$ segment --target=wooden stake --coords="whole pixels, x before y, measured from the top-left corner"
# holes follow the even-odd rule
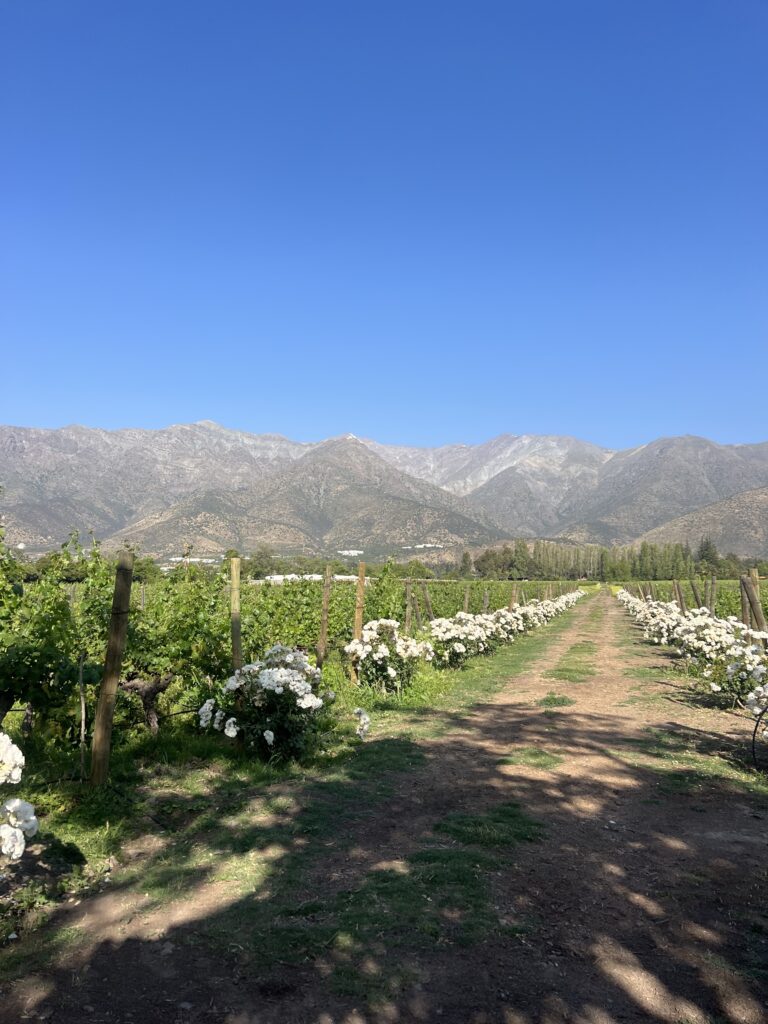
[[[692,576],[690,583],[694,599],[696,603],[696,607],[699,608],[703,606],[701,595],[699,591],[698,587],[694,578]]]
[[[716,611],[717,585],[717,579],[716,575],[711,576],[710,599],[710,603],[709,607],[712,614],[715,615]]]
[[[103,679],[101,684],[94,722],[90,782],[92,786],[103,785],[108,778],[112,728],[120,671],[127,633],[134,557],[131,551],[121,551],[118,560]]]
[[[745,585],[744,584],[744,579],[743,576],[740,580],[741,617],[741,620],[748,629],[751,625],[751,621],[750,606]]]
[[[410,580],[406,580],[405,600],[406,604],[405,611],[405,634],[410,636],[412,628],[412,584]]]
[[[231,624],[232,658],[233,666],[235,670],[242,668],[243,663],[241,629],[240,580],[241,561],[239,557],[231,557],[230,562],[230,610]]]
[[[482,610],[484,614],[488,612],[489,606],[489,591],[486,587],[483,594],[483,603]]]
[[[463,609],[465,613],[469,613],[470,599],[470,588],[468,585],[465,587],[464,598],[464,605]]]
[[[423,594],[424,600],[425,611],[429,621],[430,621],[435,617],[434,615],[428,588],[426,581],[422,580],[421,583],[421,589]]]
[[[360,639],[362,635],[365,593],[365,562],[360,562],[358,568],[358,575],[356,593],[355,615],[354,620],[354,639]]]
[[[518,599],[518,588],[516,584],[513,584],[511,591],[508,607],[511,611],[517,603]]]
[[[415,616],[418,630],[421,630],[423,624],[418,599],[416,593],[412,593],[411,597],[412,609]]]
[[[754,579],[750,576],[744,575],[742,578],[751,610],[753,623],[756,630],[761,632],[768,631],[768,627],[761,603],[759,592],[755,586]]]
[[[333,577],[332,566],[326,565],[322,594],[321,616],[320,623],[320,633],[316,649],[317,659],[317,667],[322,668],[327,655],[330,602]]]
[[[80,778],[81,782],[85,780],[86,738],[86,699],[84,683],[84,668],[85,654],[81,653],[78,660],[78,681],[80,708]]]
[[[757,568],[753,566],[749,570],[749,580],[751,581],[757,600],[757,605],[760,607],[762,616],[762,611],[759,574]],[[750,607],[752,628],[756,629],[760,629],[758,622],[752,609],[752,601],[749,597],[749,589],[747,594]]]

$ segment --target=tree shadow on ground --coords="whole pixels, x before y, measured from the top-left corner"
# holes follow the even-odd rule
[[[654,734],[627,731],[626,720],[568,710],[543,713],[521,705],[480,704],[463,714],[428,712],[442,726],[438,740],[383,739],[369,742],[320,782],[281,781],[257,793],[222,776],[204,796],[168,790],[105,893],[55,910],[48,925],[13,952],[15,974],[27,971],[0,1003],[2,1024],[46,1015],[59,1024],[129,1021],[240,1024],[379,1024],[414,1021],[484,1024],[553,1024],[558,1021],[758,1024],[766,1018],[766,880],[764,862],[766,800],[729,761],[721,772],[705,768],[725,741],[714,733],[673,723]],[[555,752],[561,760],[554,771],[505,762],[504,752],[517,746]]]

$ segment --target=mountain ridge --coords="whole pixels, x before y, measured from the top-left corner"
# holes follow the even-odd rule
[[[0,503],[10,541],[41,551],[62,542],[73,528],[115,543],[129,539],[151,553],[164,553],[190,542],[212,551],[259,542],[259,537],[281,548],[320,552],[338,547],[398,550],[419,544],[476,545],[504,538],[546,536],[581,542],[630,543],[673,520],[768,485],[768,443],[724,445],[693,435],[659,438],[629,449],[613,450],[566,435],[501,434],[479,444],[449,444],[433,448],[386,444],[348,434],[315,442],[296,441],[277,433],[256,435],[203,420],[156,429],[129,428],[113,431],[73,424],[60,428],[0,426]],[[740,518],[746,543],[763,544],[754,500],[745,498],[748,513]]]

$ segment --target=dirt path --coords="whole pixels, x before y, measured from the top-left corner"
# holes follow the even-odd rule
[[[760,1024],[768,1019],[768,922],[766,918],[766,788],[739,767],[749,729],[744,717],[698,707],[668,675],[669,656],[644,644],[618,604],[605,591],[577,607],[537,661],[485,703],[443,719],[432,737],[417,742],[424,760],[382,796],[333,829],[318,810],[291,850],[266,836],[244,856],[258,859],[259,881],[250,894],[203,882],[171,906],[156,907],[135,888],[103,894],[61,914],[58,925],[88,937],[76,954],[63,953],[55,969],[17,984],[0,1005],[0,1021],[45,1018],[63,1024],[79,1021],[205,1024],[375,1024],[426,1021],[474,1024],[608,1024],[655,1021],[671,1024]],[[328,941],[315,938],[311,953],[295,956],[309,932],[317,936],[334,914]],[[219,951],[200,930],[221,915]],[[528,836],[511,803],[542,826]],[[269,962],[258,958],[259,946],[270,949]]]

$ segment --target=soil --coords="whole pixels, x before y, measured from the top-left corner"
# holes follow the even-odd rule
[[[335,837],[306,885],[307,893],[354,889],[373,868],[404,866],[407,856],[424,847],[436,823],[457,810],[475,814],[513,800],[544,825],[543,840],[518,844],[491,880],[493,908],[508,930],[493,929],[472,944],[421,944],[409,965],[413,981],[375,1003],[333,990],[326,957],[299,966],[277,964],[268,976],[243,968],[236,958],[194,942],[196,925],[232,901],[226,887],[205,883],[170,906],[155,908],[136,891],[106,891],[62,910],[48,927],[78,929],[88,940],[62,952],[50,970],[29,976],[2,994],[0,1022],[47,1019],[61,1024],[160,1024],[381,1024],[434,1021],[444,1024],[641,1024],[761,1024],[768,1021],[768,922],[765,918],[768,804],[731,775],[693,778],[689,761],[660,758],[648,744],[699,753],[725,766],[747,758],[751,724],[742,712],[722,712],[690,701],[680,681],[654,679],[652,670],[670,668],[670,654],[645,644],[619,604],[605,591],[569,612],[568,622],[530,669],[507,683],[492,700],[455,717],[438,738],[418,741],[426,757],[395,794],[343,835]],[[548,675],[573,645],[585,641],[595,644],[585,659],[596,671],[583,682],[571,682]],[[499,761],[529,747],[562,757],[555,767],[541,768]],[[552,691],[572,698],[574,704],[548,709],[536,703]]]

